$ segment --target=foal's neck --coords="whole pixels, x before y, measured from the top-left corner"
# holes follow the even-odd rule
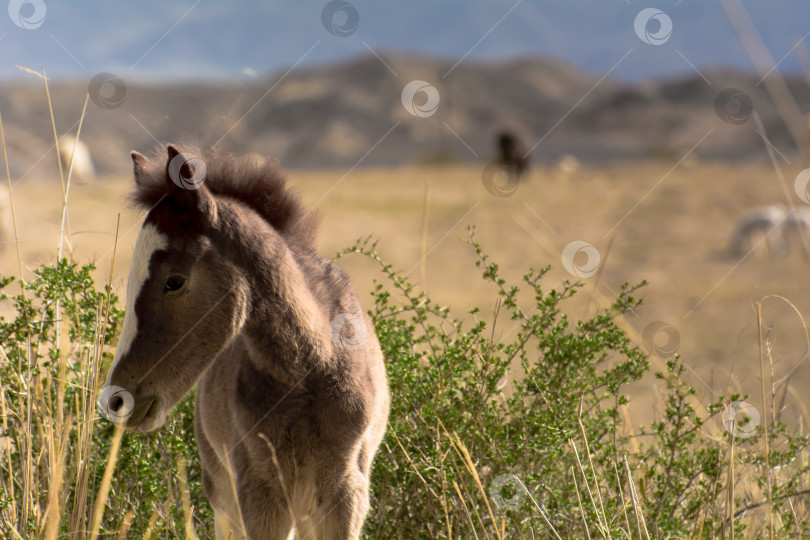
[[[252,361],[256,368],[280,380],[288,379],[291,383],[296,382],[328,358],[330,349],[328,313],[324,311],[310,289],[307,279],[294,251],[284,237],[254,213],[250,212],[242,216],[235,212],[234,231],[225,234],[229,251],[236,251],[238,264],[248,285],[248,311],[240,336],[245,342]]]

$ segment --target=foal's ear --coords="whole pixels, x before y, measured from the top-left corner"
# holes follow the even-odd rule
[[[194,158],[201,159],[188,154],[182,158],[175,161],[175,157],[183,155],[179,148],[173,144],[168,144],[167,149],[168,158],[167,165],[167,173],[172,181],[178,185],[178,178],[191,181],[197,171],[193,163]],[[181,185],[180,187],[185,187]]]
[[[134,175],[136,183],[140,185],[142,183],[144,172],[145,174],[147,163],[148,161],[146,157],[138,152],[133,150],[131,153],[131,157],[133,162]]]
[[[205,184],[207,169],[205,162],[201,157],[190,153],[182,153],[174,144],[168,144],[167,149],[168,158],[166,172],[167,192],[182,211],[192,211],[198,216],[204,217],[210,224],[215,224],[217,220],[217,211],[216,202]]]

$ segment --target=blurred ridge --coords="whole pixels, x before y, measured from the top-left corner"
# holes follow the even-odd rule
[[[726,89],[738,89],[760,115],[771,142],[787,160],[797,151],[757,76],[726,69],[704,70],[702,75],[630,84],[590,74],[564,61],[539,56],[501,62],[465,61],[454,68],[451,60],[399,53],[381,53],[379,58],[369,55],[339,63],[284,70],[262,77],[243,76],[227,82],[128,83],[120,78],[125,93],[107,108],[90,103],[82,134],[101,176],[129,171],[129,150],[149,151],[159,142],[190,142],[205,147],[216,144],[221,150],[256,153],[278,159],[288,168],[350,167],[362,159],[362,166],[487,161],[493,157],[495,132],[505,127],[518,133],[536,161],[555,160],[569,154],[583,161],[646,159],[678,160],[712,129],[693,155],[702,159],[742,160],[766,158],[762,140],[746,117],[736,124],[723,119],[717,109],[718,96]],[[27,173],[53,145],[44,87],[32,78],[31,83],[15,83],[0,88],[0,104],[7,133],[11,171],[15,178]],[[50,83],[57,126],[61,134],[75,129],[89,80]],[[421,118],[408,112],[402,102],[402,88],[415,79],[434,85],[440,98],[436,112]],[[810,109],[810,89],[804,79],[788,78],[788,86],[805,115]],[[29,174],[34,177],[55,175],[54,159],[43,159]],[[108,84],[99,90],[107,100],[116,89]],[[427,97],[420,91],[412,101],[418,107]]]

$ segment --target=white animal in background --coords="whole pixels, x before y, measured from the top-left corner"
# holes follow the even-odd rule
[[[733,255],[740,257],[746,255],[760,242],[764,239],[768,249],[768,253],[771,259],[780,258],[786,256],[786,247],[783,226],[787,213],[785,209],[778,205],[771,205],[751,209],[739,221],[732,237],[731,248]]]
[[[59,157],[61,161],[64,178],[66,181],[70,168],[71,160],[73,160],[73,168],[71,176],[71,181],[78,181],[80,182],[91,181],[95,179],[95,170],[89,149],[84,142],[71,135],[65,135],[59,138]]]

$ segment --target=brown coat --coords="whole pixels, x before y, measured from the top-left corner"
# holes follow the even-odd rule
[[[282,539],[291,537],[293,528],[301,538],[358,539],[369,504],[369,477],[372,459],[383,437],[388,415],[389,397],[384,362],[372,323],[361,309],[355,290],[341,268],[315,253],[316,215],[305,212],[275,167],[229,157],[205,156],[169,145],[167,159],[147,158],[133,151],[136,185],[132,201],[149,211],[136,247],[127,293],[127,312],[121,338],[101,402],[129,428],[147,431],[161,426],[169,409],[198,382],[195,425],[204,472],[204,488],[216,512],[219,538]]]

